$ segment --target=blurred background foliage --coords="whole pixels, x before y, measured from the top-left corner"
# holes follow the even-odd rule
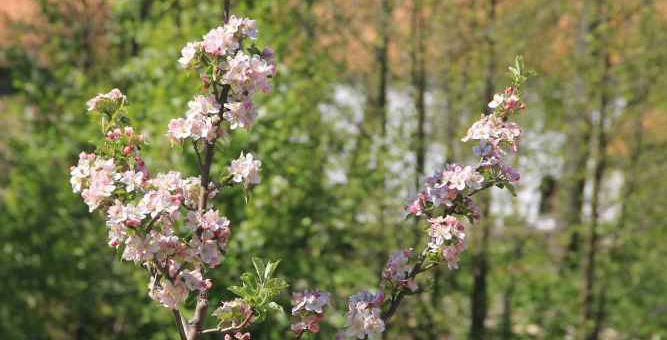
[[[471,161],[468,146],[459,143],[467,125],[477,118],[493,91],[501,90],[507,80],[505,67],[520,53],[539,75],[526,86],[528,109],[520,119],[525,128],[523,150],[515,161],[524,175],[517,199],[495,192],[485,201],[487,221],[472,229],[471,242],[458,271],[439,270],[418,282],[425,291],[408,299],[385,333],[385,339],[539,339],[583,338],[581,328],[593,339],[660,339],[667,336],[666,206],[667,122],[664,72],[667,53],[667,0],[241,0],[232,2],[234,14],[258,19],[261,44],[274,47],[280,66],[273,93],[260,98],[260,120],[250,133],[237,132],[219,153],[216,166],[222,167],[243,150],[255,151],[262,161],[262,183],[251,192],[246,205],[239,190],[223,190],[216,204],[233,222],[233,239],[227,259],[214,274],[214,301],[231,296],[225,289],[249,266],[250,255],[283,259],[279,271],[294,290],[317,287],[333,292],[337,301],[318,339],[332,339],[344,323],[345,298],[358,290],[375,287],[389,251],[425,243],[413,222],[403,218],[402,207],[423,177],[450,160]],[[106,234],[101,216],[91,216],[68,185],[68,169],[81,149],[90,151],[99,131],[84,112],[86,99],[116,86],[129,96],[131,117],[151,141],[146,159],[153,172],[175,169],[194,175],[193,153],[165,139],[166,123],[183,112],[186,103],[200,85],[196,75],[181,70],[176,62],[181,47],[221,23],[222,0],[13,0],[0,3],[0,184],[0,332],[5,339],[176,339],[171,313],[147,299],[147,277],[133,265],[121,262],[105,242]],[[288,318],[278,315],[253,330],[256,339],[287,339]],[[284,307],[289,305],[289,295],[281,297]]]

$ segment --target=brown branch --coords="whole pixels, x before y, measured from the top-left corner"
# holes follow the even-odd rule
[[[206,143],[204,162],[201,171],[201,175],[200,184],[201,188],[198,203],[198,210],[202,211],[206,209],[208,198],[208,188],[210,180],[210,171],[213,159],[217,138],[212,141]],[[206,291],[200,291],[194,313],[193,318],[188,322],[187,340],[195,340],[199,339],[206,314],[208,310],[208,296]],[[222,91],[218,92],[216,87],[214,87],[216,98],[221,105],[219,114],[222,115],[229,91],[229,86],[225,85]],[[225,23],[229,21],[230,0],[224,0],[224,7],[223,14]]]
[[[181,340],[186,340],[187,336],[185,331],[183,319],[178,309],[174,309],[172,310],[175,320],[179,333],[179,335]]]

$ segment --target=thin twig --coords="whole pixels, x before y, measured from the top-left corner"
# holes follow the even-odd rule
[[[173,312],[179,333],[180,338],[181,340],[185,340],[188,338],[187,337],[184,326],[183,319],[178,309],[174,309]]]
[[[223,328],[219,327],[208,329],[201,331],[201,334],[204,334],[220,332],[225,333],[225,332],[236,331],[240,330],[244,328],[249,324],[251,320],[253,315],[249,314],[242,322],[242,323],[238,325],[232,324],[231,326]]]
[[[199,149],[196,141],[193,140],[192,142],[194,150],[195,150],[196,157],[197,159],[198,167],[201,173],[203,170],[203,166],[201,157]]]

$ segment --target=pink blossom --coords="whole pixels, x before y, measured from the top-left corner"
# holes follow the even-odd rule
[[[239,331],[236,332],[232,334],[230,333],[225,334],[224,336],[224,340],[250,340],[251,338],[251,334],[248,332],[243,333]]]
[[[465,142],[471,140],[484,140],[490,143],[493,148],[500,148],[502,144],[510,145],[513,151],[517,150],[519,140],[521,135],[521,131],[518,125],[512,122],[506,122],[500,117],[494,114],[490,115],[482,115],[482,117],[470,127],[466,136],[461,140]]]
[[[306,290],[303,292],[299,292],[293,293],[292,300],[292,315],[296,315],[301,312],[311,312],[319,314],[323,313],[323,308],[329,303],[330,293],[321,291],[310,291]]]
[[[205,52],[214,56],[221,56],[238,49],[240,45],[235,35],[235,29],[231,26],[228,25],[223,27],[221,26],[213,29],[203,36],[203,48]]]
[[[188,108],[187,115],[196,114],[206,116],[210,114],[217,114],[220,109],[220,104],[218,103],[213,95],[204,96],[202,95],[198,95],[188,102]]]
[[[153,218],[162,213],[172,213],[179,209],[181,202],[181,196],[176,194],[171,194],[168,190],[162,189],[150,190],[146,192],[140,203],[141,207],[150,214],[152,218]]]
[[[201,48],[202,44],[201,42],[189,42],[181,49],[181,56],[178,60],[179,64],[184,68],[190,66],[198,50]]]
[[[173,140],[182,140],[191,137],[191,124],[187,123],[191,123],[182,118],[177,118],[171,120],[168,125],[168,136]]]
[[[461,167],[460,165],[452,164],[442,173],[442,183],[449,183],[449,188],[461,191],[467,187],[473,190],[480,188],[484,180],[483,176],[476,171],[470,166]]]
[[[443,247],[442,253],[443,257],[447,263],[450,270],[458,268],[458,263],[460,254],[465,250],[465,242],[461,240],[450,245]]]
[[[181,276],[182,276],[186,285],[188,289],[192,291],[194,290],[205,291],[211,288],[212,284],[211,279],[204,279],[200,269],[196,267],[196,269],[188,271],[188,270],[182,272]]]
[[[238,52],[234,57],[227,61],[226,67],[227,71],[223,76],[223,81],[226,83],[231,85],[236,88],[243,88],[247,87],[246,83],[249,79],[250,57],[246,54],[242,52]]]
[[[115,167],[113,159],[106,159],[97,158],[89,170],[90,174],[90,184],[88,188],[85,189],[80,193],[85,202],[89,207],[90,212],[94,211],[103,201],[105,199],[111,196],[116,187],[113,181],[114,172]]]
[[[254,109],[252,103],[248,100],[240,102],[231,102],[224,105],[227,110],[223,115],[224,119],[228,121],[232,130],[239,128],[245,128],[247,129],[251,127],[257,117],[257,113]]]
[[[380,308],[384,298],[382,293],[373,294],[367,291],[363,291],[350,297],[348,301],[348,309],[345,336],[354,337],[361,339],[378,335],[384,331],[385,327],[384,323],[381,317],[381,312]]]
[[[123,243],[127,237],[126,227],[121,224],[113,224],[108,226],[108,245],[115,248],[119,247]]]
[[[413,267],[408,263],[412,253],[411,250],[400,250],[391,254],[389,259],[383,271],[383,279],[388,282],[406,287],[414,292],[417,288],[416,282],[412,279],[408,279],[409,274],[412,270]]]
[[[319,323],[324,319],[324,314],[313,314],[309,315],[300,318],[298,322],[291,324],[290,328],[294,333],[298,335],[305,332],[318,333],[320,329]]]
[[[423,213],[426,197],[424,193],[420,193],[416,199],[410,204],[405,208],[408,213],[418,217],[422,215]]]
[[[174,309],[178,308],[178,306],[184,302],[188,295],[188,291],[184,283],[180,280],[176,280],[173,282],[168,279],[163,279],[159,284],[155,282],[155,279],[151,279],[149,286],[149,296],[167,308]]]
[[[239,32],[243,36],[254,40],[257,36],[257,28],[256,21],[251,19],[245,18],[238,18],[233,15],[229,18],[229,22],[226,24],[228,31]]]
[[[110,92],[102,94],[102,92],[87,102],[87,110],[89,111],[104,110],[110,105],[114,106],[124,104],[127,102],[127,98],[123,95],[121,91],[115,88],[110,91]]]
[[[456,238],[461,240],[465,238],[464,226],[459,220],[449,214],[446,217],[439,216],[428,220],[431,225],[429,232],[429,237],[430,239],[428,245],[431,251],[437,251],[443,247],[442,246]]]
[[[217,123],[219,120],[218,114],[221,107],[212,95],[205,96],[198,95],[188,102],[188,110],[186,114],[186,118],[181,118],[173,119],[169,122],[167,135],[174,141],[180,141],[189,138],[196,140],[203,138],[210,141],[217,137]]]
[[[123,260],[139,263],[147,261],[151,259],[156,250],[150,243],[150,239],[144,238],[138,235],[131,235],[126,238],[125,243],[125,248],[121,256]]]
[[[517,108],[521,107],[520,101],[519,97],[515,93],[514,87],[507,87],[504,92],[499,94],[495,94],[492,101],[488,105],[488,107],[494,110],[499,108],[505,110],[513,110]]]
[[[83,152],[79,156],[79,160],[77,166],[70,167],[70,182],[74,193],[80,193],[85,185],[86,185],[91,173],[91,169],[93,166],[96,156],[95,154],[87,154]]]
[[[148,182],[152,185],[162,190],[172,191],[172,192],[180,189],[182,185],[182,176],[179,172],[175,171],[170,171],[166,173],[158,173],[155,178],[152,179]]]
[[[220,264],[222,255],[221,254],[217,242],[213,240],[207,240],[202,242],[200,251],[201,261],[208,265],[212,267],[216,267]]]
[[[127,170],[121,174],[116,174],[114,179],[120,182],[125,185],[126,192],[131,193],[136,189],[141,187],[144,183],[144,174],[141,172],[135,172],[131,170]]]
[[[233,177],[232,180],[237,183],[243,182],[246,186],[260,183],[259,170],[261,166],[261,161],[253,159],[253,155],[250,153],[244,155],[242,152],[239,158],[232,161],[230,167],[229,165],[229,170]]]
[[[227,235],[229,232],[230,221],[224,216],[219,216],[219,212],[216,210],[210,209],[199,218],[199,225],[202,229],[210,232],[215,236]]]

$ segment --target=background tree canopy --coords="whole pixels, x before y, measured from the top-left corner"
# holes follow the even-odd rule
[[[528,108],[520,120],[525,129],[521,155],[515,161],[523,176],[516,199],[499,190],[483,200],[487,222],[473,227],[470,248],[464,253],[459,271],[442,268],[418,283],[425,291],[406,300],[385,334],[385,339],[559,339],[576,335],[583,319],[604,339],[659,339],[667,336],[667,247],[667,183],[662,179],[667,168],[667,102],[664,72],[667,60],[667,2],[663,0],[303,0],[232,0],[232,13],[257,19],[263,45],[274,47],[279,65],[273,93],[259,98],[260,118],[250,134],[238,133],[215,165],[221,168],[244,149],[255,149],[262,162],[262,183],[253,190],[246,205],[237,189],[224,189],[215,205],[234,223],[229,255],[214,275],[214,301],[233,296],[225,288],[250,267],[250,255],[282,259],[278,274],[295,290],[318,287],[331,292],[337,303],[317,338],[331,340],[344,323],[345,298],[361,289],[375,287],[390,250],[418,245],[417,228],[403,213],[403,205],[414,194],[421,179],[446,163],[471,154],[460,141],[469,123],[477,119],[490,95],[507,82],[506,66],[520,53],[539,75],[525,86]],[[176,168],[194,175],[194,153],[169,144],[165,135],[168,119],[180,115],[199,81],[176,63],[181,47],[222,22],[222,0],[14,0],[0,4],[0,156],[0,333],[6,339],[177,339],[171,314],[146,297],[147,277],[106,246],[104,220],[88,211],[70,189],[68,172],[80,149],[91,151],[97,130],[85,112],[85,100],[116,86],[129,96],[129,114],[151,141],[145,157],[152,169]],[[256,339],[286,339],[289,325],[286,315],[276,315],[252,331]],[[288,294],[280,297],[283,306],[289,306]]]

